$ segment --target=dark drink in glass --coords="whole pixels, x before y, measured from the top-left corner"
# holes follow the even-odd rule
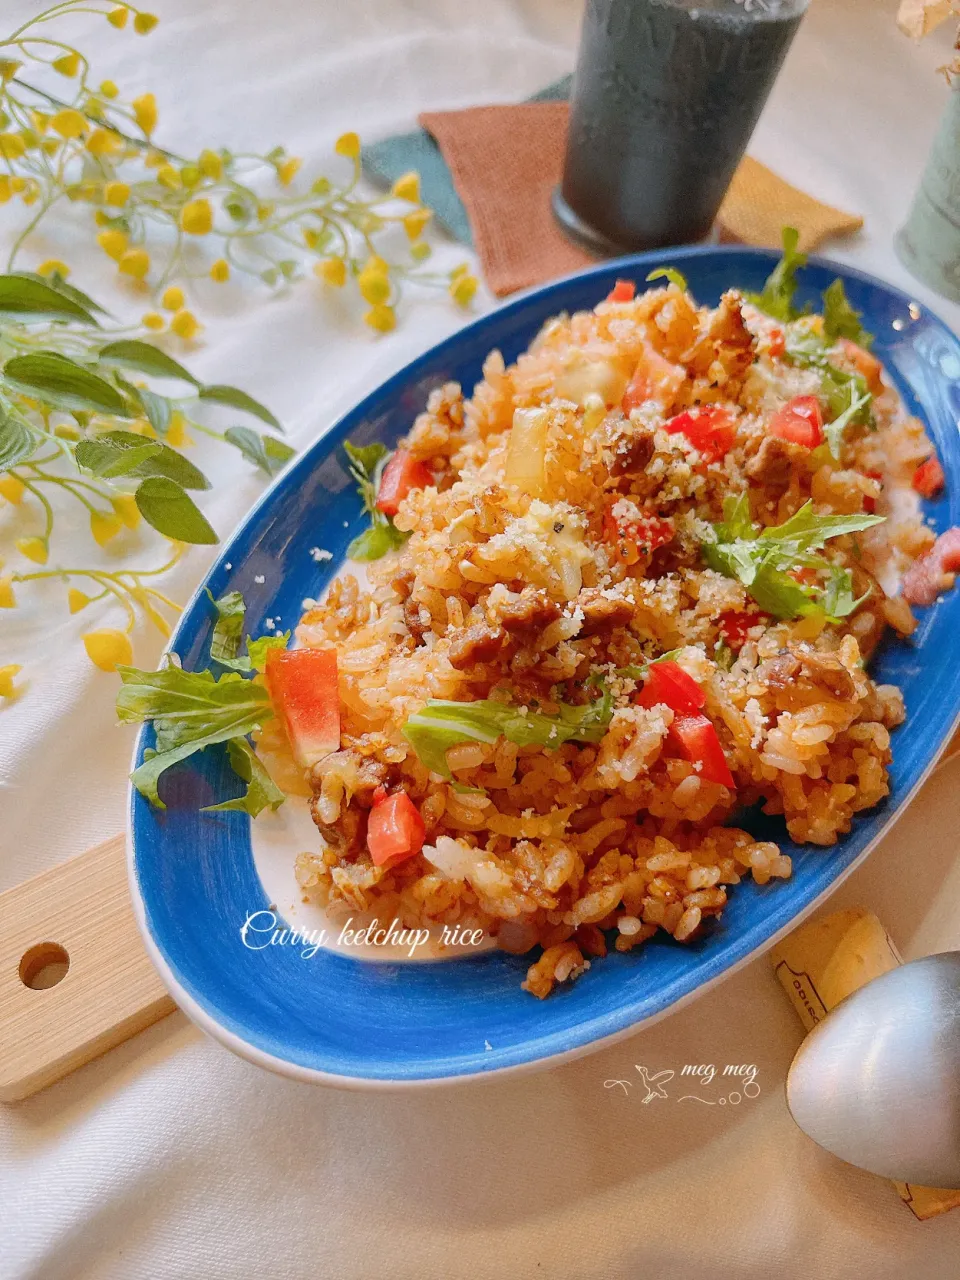
[[[621,253],[697,241],[707,237],[809,0],[587,0],[572,96],[563,181],[554,196],[554,212],[566,231],[599,253]]]

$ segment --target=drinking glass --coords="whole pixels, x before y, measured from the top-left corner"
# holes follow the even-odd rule
[[[614,254],[700,241],[709,235],[721,203],[808,4],[808,0],[587,0],[571,102],[568,139],[562,183],[553,195],[554,213],[565,230],[597,253]]]

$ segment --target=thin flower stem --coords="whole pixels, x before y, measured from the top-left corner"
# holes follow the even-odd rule
[[[139,150],[155,152],[173,162],[182,165],[187,163],[186,159],[178,154],[157,145],[148,139],[137,137],[127,133],[108,119],[97,115],[92,115],[81,106],[66,101],[22,79],[18,76],[13,76],[9,82],[29,91],[61,110],[76,109],[95,126],[105,128]],[[0,42],[1,47],[7,42]],[[112,111],[118,110],[111,106]]]
[[[165,605],[178,614],[182,612],[183,606],[177,603],[156,589],[151,587],[142,587],[144,593],[151,596],[160,601]]]
[[[25,489],[31,493],[41,504],[45,512],[45,526],[44,541],[48,541],[52,533],[54,522],[54,514],[50,502],[36,485],[20,476],[19,478]]]
[[[90,598],[90,602],[103,598],[108,594],[113,596],[123,606],[128,619],[127,632],[130,633],[136,625],[137,619],[136,611],[129,597],[129,589],[116,580],[117,576],[104,572],[86,569],[54,569],[23,574],[19,573],[12,574],[12,581],[19,583],[57,578],[63,580],[68,580],[72,577],[82,577],[97,583],[102,589],[100,595]]]
[[[110,502],[109,495],[97,486],[83,480],[70,477],[60,477],[41,471],[33,462],[24,464],[35,473],[37,481],[61,486],[92,513],[109,514],[93,504],[80,493],[73,491],[77,489],[85,489],[95,494],[104,502]]]

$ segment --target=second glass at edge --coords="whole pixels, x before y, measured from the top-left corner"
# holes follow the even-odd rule
[[[700,241],[709,235],[721,203],[808,4],[808,0],[587,0],[572,96],[563,181],[554,196],[554,212],[566,231],[600,254],[630,252]]]

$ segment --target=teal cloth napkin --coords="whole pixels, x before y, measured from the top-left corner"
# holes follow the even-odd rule
[[[472,245],[472,234],[466,211],[457,193],[440,149],[426,129],[418,129],[393,136],[363,147],[362,162],[364,174],[376,183],[389,187],[401,175],[413,169],[420,174],[422,200],[433,210],[435,219],[457,240],[466,245]],[[526,101],[532,102],[568,100],[573,76],[568,75],[546,87]]]

